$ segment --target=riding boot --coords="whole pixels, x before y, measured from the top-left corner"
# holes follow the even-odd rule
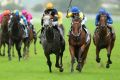
[[[90,32],[89,34],[87,27],[83,24],[82,26],[83,28],[86,32],[86,42],[87,44],[90,39],[90,35],[89,37]]]
[[[85,30],[87,34],[89,33],[88,30],[84,24],[82,26],[84,30]]]

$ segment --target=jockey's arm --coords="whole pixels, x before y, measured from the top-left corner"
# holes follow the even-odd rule
[[[81,12],[79,13],[80,19],[83,21],[81,23],[82,25],[85,24],[85,23],[87,20],[86,16]]]
[[[65,16],[68,18],[72,17],[73,14],[70,12]]]
[[[113,21],[110,15],[111,14],[107,14],[107,23],[109,24],[113,24]]]
[[[25,18],[22,14],[20,18],[24,20],[23,21],[26,27],[27,26],[28,26],[26,18]]]
[[[97,14],[96,17],[95,21],[95,25],[98,26],[99,18],[99,14]]]

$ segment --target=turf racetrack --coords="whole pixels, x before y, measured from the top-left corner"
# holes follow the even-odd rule
[[[63,60],[63,62],[64,72],[62,73],[59,72],[59,69],[55,68],[55,55],[51,55],[52,67],[52,73],[49,73],[49,70],[46,61],[46,59],[43,53],[43,50],[40,44],[39,45],[39,40],[38,38],[37,45],[37,53],[39,54],[35,55],[34,53],[33,42],[30,48],[30,56],[27,60],[21,59],[20,63],[18,60],[17,54],[15,52],[15,58],[12,58],[12,61],[8,61],[8,58],[6,53],[6,56],[4,57],[0,57],[0,80],[120,80],[120,53],[119,55],[120,51],[120,26],[119,21],[115,21],[114,19],[114,24],[113,24],[116,34],[116,39],[115,46],[113,50],[111,55],[111,59],[113,63],[110,67],[110,69],[106,69],[107,56],[106,51],[107,50],[103,50],[100,52],[101,62],[101,66],[98,65],[95,60],[95,47],[93,44],[93,39],[90,46],[88,54],[86,63],[81,73],[75,70],[72,74],[70,71],[70,54],[68,48],[68,39],[67,35],[70,27],[70,21],[65,19],[64,20],[65,31],[66,49],[64,53]],[[86,24],[90,31],[93,37],[94,29],[95,29],[94,24],[94,20],[88,20]],[[40,23],[35,23],[35,27],[37,31],[40,29]],[[74,67],[75,69],[76,65],[76,63]],[[7,51],[5,52],[7,53]]]

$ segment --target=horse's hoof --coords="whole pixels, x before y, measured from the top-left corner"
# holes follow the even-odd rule
[[[37,55],[37,52],[35,52],[35,55]]]
[[[4,56],[5,56],[5,54],[1,55]]]
[[[81,68],[77,66],[76,69],[77,70],[80,72],[81,72]]]
[[[51,69],[49,72],[52,73]]]
[[[112,64],[112,61],[109,61],[109,64]]]
[[[106,68],[110,68],[109,64],[106,64]]]
[[[71,72],[74,72],[74,69],[71,69]]]
[[[65,70],[62,68],[60,68],[60,72],[63,72]]]
[[[55,66],[56,68],[60,68],[60,66],[56,64]]]
[[[81,69],[80,68],[76,68],[76,71],[77,69],[80,73],[81,71]]]
[[[98,58],[96,60],[97,63],[100,63],[100,60],[102,59]]]

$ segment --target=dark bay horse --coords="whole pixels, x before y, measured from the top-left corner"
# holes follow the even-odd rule
[[[19,17],[14,14],[12,14],[11,22],[10,22],[9,26],[10,30],[9,43],[9,48],[8,49],[9,53],[9,57],[11,60],[11,55],[10,51],[11,49],[11,45],[15,44],[16,49],[18,53],[19,62],[22,56],[21,53],[22,40],[25,38],[23,38],[24,32],[22,28],[22,26],[18,21]],[[25,41],[26,41],[26,40],[25,39]]]
[[[106,48],[107,50],[107,54],[108,60],[107,61],[106,68],[109,68],[111,66],[109,65],[113,63],[112,62],[110,58],[111,56],[111,52],[114,46],[115,38],[115,33],[113,34],[114,36],[112,36],[112,32],[111,34],[109,27],[108,29],[107,25],[108,27],[107,23],[107,19],[106,15],[100,15],[100,19],[98,28],[96,28],[93,38],[94,43],[96,47],[96,59],[97,63],[100,63],[100,59],[101,60],[99,56],[99,54],[100,50]]]
[[[37,41],[37,35],[34,35],[33,30],[32,29],[34,25],[31,24],[30,23],[28,23],[29,29],[28,29],[28,34],[29,34],[29,36],[27,40],[29,41],[25,44],[26,46],[25,45],[23,50],[23,56],[25,58],[29,57],[29,47],[30,47],[30,43],[34,40],[34,54],[37,54],[37,52],[36,52],[36,41]],[[37,34],[35,33],[35,34]]]
[[[1,39],[0,50],[0,54],[3,56],[5,56],[5,43],[8,44],[9,42],[9,36],[8,38],[9,34],[9,32],[8,28],[9,30],[8,26],[8,22],[10,18],[10,15],[6,15],[5,17],[4,15],[2,20],[1,27]],[[1,54],[1,50],[2,44],[4,46],[3,53],[4,54]],[[14,51],[12,55],[13,57],[14,55]]]
[[[76,71],[77,69],[80,73],[82,69],[86,60],[87,55],[91,41],[91,37],[89,33],[88,35],[83,28],[81,24],[81,19],[78,17],[77,17],[73,19],[72,22],[72,27],[71,25],[72,30],[70,32],[69,37],[69,41],[68,39],[69,43],[69,49],[71,56],[71,72],[75,71],[74,70],[74,67],[75,59],[77,59],[78,64],[76,68]]]
[[[49,71],[52,72],[51,68],[52,64],[50,58],[50,54],[54,53],[56,56],[56,62],[55,66],[60,69],[60,72],[63,72],[63,66],[62,61],[63,53],[65,49],[65,41],[63,38],[62,42],[60,38],[60,33],[55,29],[52,27],[52,23],[50,15],[44,15],[43,20],[43,25],[44,29],[41,35],[40,40],[41,38],[41,43],[43,47],[44,53],[47,59],[47,63],[49,67]],[[59,63],[60,61],[60,65]]]

